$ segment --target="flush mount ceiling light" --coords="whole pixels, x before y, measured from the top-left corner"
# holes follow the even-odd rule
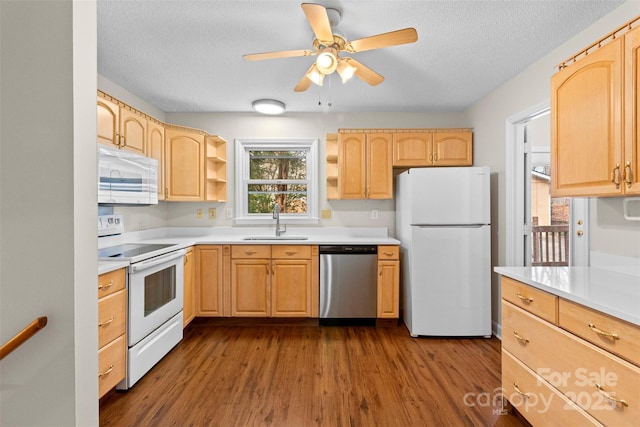
[[[255,111],[263,114],[272,115],[276,115],[284,113],[286,108],[284,103],[280,101],[271,99],[260,99],[253,102],[252,106]]]

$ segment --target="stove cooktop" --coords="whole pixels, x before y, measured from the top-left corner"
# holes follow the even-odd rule
[[[98,250],[98,258],[123,259],[128,259],[174,246],[173,244],[124,244]]]

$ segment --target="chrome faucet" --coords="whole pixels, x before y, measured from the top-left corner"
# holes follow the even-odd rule
[[[284,229],[280,229],[280,207],[277,201],[274,205],[273,212],[273,218],[276,219],[276,228],[275,232],[277,237],[281,236],[283,234],[282,233],[286,232],[286,225],[283,225]]]

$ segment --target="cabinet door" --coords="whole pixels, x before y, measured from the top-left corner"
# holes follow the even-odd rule
[[[183,300],[184,298],[183,307],[183,327],[187,326],[195,316],[195,302],[194,287],[195,265],[193,248],[189,248],[184,258],[184,285]]]
[[[271,265],[270,260],[262,259],[232,259],[231,271],[231,315],[239,317],[266,317],[270,315],[270,289]]]
[[[377,318],[399,318],[399,261],[378,261],[377,310]]]
[[[640,117],[640,27],[636,27],[625,35],[625,115],[625,140],[624,167],[623,175],[625,183],[624,190],[626,194],[640,194],[640,149],[638,124]]]
[[[393,133],[393,166],[402,167],[413,167],[428,166],[432,164],[432,143],[433,133]]]
[[[576,196],[614,195],[622,193],[622,138],[622,60],[623,38],[618,38],[588,55],[554,75],[551,80],[551,193],[553,197]]]
[[[272,269],[271,315],[275,317],[309,317],[311,300],[310,298],[311,278],[311,260],[307,259],[297,259],[295,260],[272,260]]]
[[[139,113],[125,108],[120,109],[120,133],[121,137],[120,142],[120,148],[139,154],[144,155],[146,154],[147,135],[147,118]]]
[[[472,165],[472,132],[438,132],[433,135],[433,142],[432,146],[433,154],[433,166],[468,166]]]
[[[393,154],[391,134],[375,133],[373,134],[368,134],[366,144],[367,151],[366,156],[366,174],[367,186],[366,197],[370,199],[391,199],[393,196],[393,169],[392,160]]]
[[[338,147],[339,183],[339,195],[341,199],[365,199],[366,177],[366,135],[362,133],[354,134],[348,134],[344,133],[339,135]]]
[[[104,144],[118,146],[119,144],[119,107],[117,104],[100,97],[97,98],[97,142]]]
[[[195,269],[196,273],[195,290],[195,316],[218,317],[223,316],[224,309],[223,296],[223,245],[197,245],[195,252]]]
[[[166,200],[181,201],[204,201],[204,135],[172,129],[165,129],[165,172]]]
[[[158,175],[158,200],[165,200],[165,189],[164,172],[165,164],[164,157],[165,159],[164,144],[164,127],[161,123],[150,120],[148,122],[148,132],[147,155],[152,158],[156,159],[158,163],[157,171]]]

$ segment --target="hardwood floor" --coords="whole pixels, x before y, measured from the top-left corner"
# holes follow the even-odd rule
[[[208,319],[197,319],[186,329],[183,341],[175,348],[128,392],[109,392],[100,402],[100,426],[389,426],[525,426],[525,422],[517,415],[500,415],[500,341],[496,339],[459,339],[411,338],[404,326],[382,327],[321,327],[304,324],[279,324],[275,323],[235,325]]]

